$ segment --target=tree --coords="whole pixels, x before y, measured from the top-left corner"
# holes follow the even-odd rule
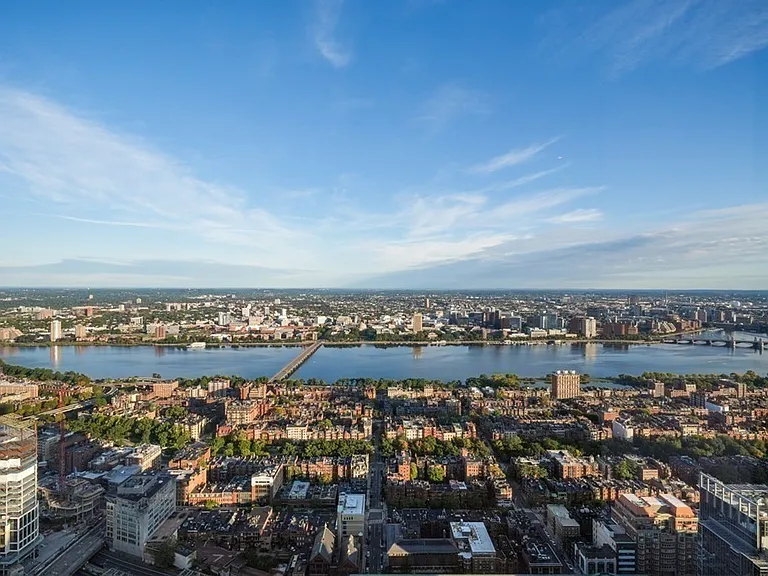
[[[413,461],[410,465],[410,480],[414,480],[418,478],[418,468],[416,463],[414,462]]]
[[[204,507],[208,510],[212,510],[218,507],[218,505],[216,501],[212,500],[206,500],[204,503]]]
[[[161,568],[169,568],[174,565],[176,546],[176,540],[172,538],[161,543],[157,549],[153,552],[154,564]]]
[[[627,480],[631,479],[635,477],[637,472],[636,465],[627,459],[623,459],[621,462],[614,467],[614,476],[618,479]]]
[[[428,480],[433,483],[442,483],[445,479],[445,473],[444,469],[440,466],[430,466],[428,470]]]

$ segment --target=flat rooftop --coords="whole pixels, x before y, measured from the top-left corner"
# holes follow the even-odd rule
[[[342,494],[339,498],[339,511],[344,514],[352,514],[363,515],[365,512],[365,494]]]
[[[455,540],[467,540],[473,554],[495,554],[495,548],[491,539],[483,522],[451,522],[450,524],[452,535]]]

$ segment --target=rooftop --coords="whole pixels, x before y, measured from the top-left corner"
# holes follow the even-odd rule
[[[425,539],[403,539],[393,544],[387,551],[387,555],[392,556],[402,556],[412,554],[424,554],[428,553],[437,554],[457,554],[459,551],[456,545],[451,539],[443,538],[429,538]]]
[[[495,554],[495,548],[491,539],[483,522],[450,522],[453,539],[458,540],[467,540],[473,554]]]
[[[339,509],[338,511],[344,514],[354,514],[361,515],[365,513],[365,494],[341,494],[339,497]]]

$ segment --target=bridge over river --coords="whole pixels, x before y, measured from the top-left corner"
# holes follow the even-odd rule
[[[733,349],[737,347],[748,347],[763,352],[766,348],[766,340],[761,338],[756,337],[752,340],[746,339],[722,338],[701,337],[693,336],[682,336],[678,337],[664,339],[663,342],[669,344],[694,345],[722,346]]]
[[[270,379],[270,382],[276,382],[287,378],[292,374],[308,359],[324,344],[321,342],[316,342],[303,349],[301,353],[287,364]]]

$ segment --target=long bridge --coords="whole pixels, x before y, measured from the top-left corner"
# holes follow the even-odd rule
[[[302,350],[300,354],[294,358],[279,371],[270,379],[270,382],[276,382],[284,379],[288,377],[292,374],[308,359],[322,346],[323,342],[316,342]]]
[[[758,351],[765,351],[766,347],[766,340],[756,337],[752,340],[742,339],[729,339],[689,336],[681,336],[679,337],[663,339],[663,343],[671,344],[694,345],[722,346],[731,349],[738,347],[748,347]]]

